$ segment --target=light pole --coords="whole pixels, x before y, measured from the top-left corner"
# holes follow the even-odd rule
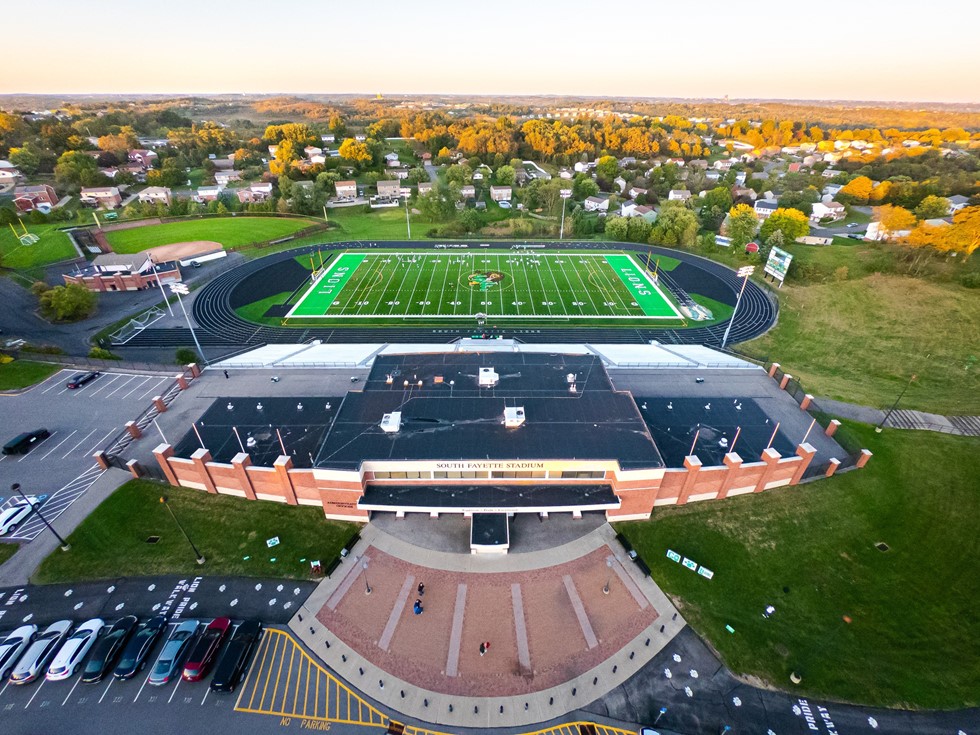
[[[368,564],[366,561],[362,563],[362,569],[364,570],[365,588],[365,594],[368,595],[372,594],[372,589],[369,583],[367,575]]]
[[[754,271],[754,266],[744,266],[737,271],[737,276],[743,279],[743,283],[738,295],[735,307],[732,315],[726,328],[721,345],[721,349],[725,348],[733,322],[739,306],[741,298],[747,285],[748,279]]]
[[[664,706],[662,707],[661,707],[657,716],[654,721],[654,724],[657,724],[663,715],[667,713],[668,709],[668,708]]]
[[[608,569],[606,582],[604,587],[602,589],[603,594],[608,595],[610,591],[610,587],[612,570],[613,563],[612,560],[607,560],[606,564]]]
[[[156,272],[156,280],[170,315],[171,317],[175,316],[173,310],[165,291],[164,291],[162,282],[158,271],[156,271],[157,264],[151,259],[154,269]]]
[[[875,428],[876,433],[881,433],[883,425],[886,423],[892,412],[894,412],[906,392],[911,385],[917,378],[917,374],[912,374],[909,380],[899,395],[895,402],[886,413],[879,424]]]
[[[22,491],[20,483],[15,483],[10,487],[13,491],[21,496],[32,508],[47,528],[53,533],[60,543],[62,551],[69,551],[71,548],[70,544],[58,534],[50,523],[45,519],[40,510],[40,506],[31,501],[27,497]]]
[[[171,283],[169,286],[172,292],[177,295],[178,301],[185,318],[195,344],[199,355],[204,361],[206,365],[210,365],[205,355],[197,338],[190,320],[182,301],[181,295],[189,295],[189,290],[185,283]]]
[[[407,227],[408,239],[411,240],[410,218],[409,215],[409,207],[408,205],[409,201],[408,197],[405,197],[405,203],[406,223]]]
[[[168,503],[168,498],[165,496],[160,496],[160,503],[166,507],[178,528],[184,536],[190,545],[196,557],[196,560],[199,565],[203,565],[206,561],[205,557],[201,553],[194,544],[185,530],[176,517]]]
[[[560,240],[562,240],[563,236],[565,212],[566,200],[572,196],[572,189],[561,189],[559,193],[562,200],[562,212],[560,230]]]

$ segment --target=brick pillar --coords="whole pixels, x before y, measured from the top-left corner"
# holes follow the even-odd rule
[[[801,443],[796,450],[796,455],[802,459],[794,472],[790,485],[797,485],[801,480],[803,475],[811,463],[817,451],[813,446],[808,443]]]
[[[250,456],[246,453],[238,453],[232,458],[231,463],[234,469],[236,475],[245,493],[246,498],[252,500],[256,499],[254,488],[251,482],[247,469],[251,464]]]
[[[791,374],[785,373],[779,385],[780,389],[785,390],[788,383],[792,378]]]
[[[178,486],[179,483],[175,474],[168,461],[174,454],[174,450],[172,446],[166,443],[162,443],[153,449],[152,453],[157,460],[168,482],[174,486]]]
[[[129,435],[135,439],[141,439],[142,433],[135,421],[129,421],[125,423],[125,428]]]
[[[814,397],[812,394],[806,394],[803,400],[800,405],[801,410],[807,410],[810,406],[813,401]]]
[[[690,455],[685,457],[684,462],[684,466],[687,470],[682,488],[678,498],[677,504],[680,505],[686,504],[689,496],[694,488],[697,476],[700,471],[702,464],[699,458],[695,455]]]
[[[163,400],[162,396],[155,396],[151,399],[154,405],[159,413],[167,412],[167,407]]]
[[[293,465],[291,458],[286,455],[280,455],[274,463],[274,468],[276,472],[279,484],[283,491],[288,505],[297,505],[298,503],[292,481],[288,471]]]
[[[856,468],[861,468],[865,466],[873,455],[873,453],[866,449],[862,449],[859,457],[856,463]]]
[[[722,483],[717,499],[723,499],[727,497],[736,477],[740,470],[743,461],[737,453],[731,452],[724,455],[723,462],[728,469],[725,473],[723,478]]]
[[[110,466],[108,458],[104,451],[99,450],[93,454],[93,458],[99,466],[103,469],[109,469]]]
[[[216,494],[217,490],[210,476],[206,463],[211,461],[212,457],[208,450],[203,448],[197,450],[190,456],[198,476],[198,480],[204,485],[208,493]]]
[[[189,370],[191,374],[192,378],[196,378],[201,375],[201,371],[197,363],[191,363],[186,366]]]
[[[842,423],[837,419],[832,419],[825,430],[825,434],[830,437],[834,435]]]
[[[187,381],[182,373],[175,376],[175,379],[181,390],[186,390],[189,386]]]
[[[134,459],[127,461],[126,466],[134,478],[139,479],[143,473],[138,461]]]
[[[761,460],[766,464],[765,468],[754,490],[757,493],[764,490],[772,475],[776,466],[781,458],[781,456],[778,451],[772,448],[765,449],[761,456]]]
[[[769,377],[774,377],[776,372],[780,368],[780,364],[774,362],[770,367],[768,373]]]
[[[835,458],[831,458],[827,469],[825,472],[825,477],[830,477],[834,475],[838,469],[841,463],[841,461]]]

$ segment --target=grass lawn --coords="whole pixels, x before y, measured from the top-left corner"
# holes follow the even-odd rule
[[[29,233],[39,235],[41,240],[32,245],[22,245],[8,226],[0,227],[0,262],[4,267],[17,270],[30,268],[76,257],[76,252],[66,234],[51,224],[35,225],[29,224],[24,221]]]
[[[14,543],[5,542],[0,544],[0,564],[4,563],[16,553],[19,548],[19,545]]]
[[[117,253],[133,253],[157,246],[188,241],[207,240],[219,242],[226,248],[264,242],[284,237],[317,223],[313,220],[305,219],[237,216],[183,221],[108,232],[106,238]]]
[[[329,221],[338,228],[325,233],[319,240],[328,242],[348,240],[407,240],[406,215],[403,207],[372,210],[366,206],[327,209]],[[425,240],[423,234],[433,226],[420,220],[413,220],[413,239]]]
[[[71,552],[54,552],[41,565],[32,581],[46,583],[160,574],[216,574],[302,578],[309,576],[310,559],[329,563],[357,530],[357,525],[325,520],[321,509],[207,494],[201,491],[165,486],[148,481],[134,480],[123,485],[86,518],[69,538]],[[198,567],[191,548],[158,498],[165,494],[174,513],[208,562]],[[265,540],[278,536],[281,544],[268,549]],[[146,544],[146,538],[155,535],[161,537],[157,544]]]
[[[957,285],[893,275],[874,275],[866,278],[806,286],[786,284],[781,291],[779,324],[769,334],[739,347],[748,353],[780,362],[785,370],[800,378],[810,393],[880,407],[891,405],[914,372],[918,377],[902,400],[902,406],[938,413],[959,414],[980,414],[980,330],[980,299],[975,292]]]
[[[58,365],[19,360],[15,360],[11,362],[0,364],[0,390],[20,389],[40,382],[61,369]]]
[[[717,649],[733,672],[759,676],[782,689],[790,689],[789,673],[798,671],[804,680],[797,690],[817,696],[886,706],[956,708],[980,703],[980,621],[975,608],[980,595],[980,539],[974,526],[980,507],[976,468],[980,439],[890,429],[877,436],[868,425],[845,424],[875,455],[866,468],[815,483],[722,501],[655,510],[651,520],[618,525],[649,565],[656,580],[679,604],[686,619]],[[716,573],[710,582],[664,557],[668,548],[699,562]],[[777,608],[767,620],[761,613],[770,604]],[[884,553],[874,547],[880,541],[891,547]]]

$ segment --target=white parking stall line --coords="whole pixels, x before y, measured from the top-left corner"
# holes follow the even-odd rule
[[[34,693],[29,700],[23,709],[27,709],[34,700],[44,686],[46,679],[42,676],[38,685]]]
[[[72,371],[67,370],[60,370],[52,376],[46,381],[52,383],[40,393],[45,394],[61,385],[61,376]]]
[[[171,703],[182,680],[182,679],[178,672],[177,682],[168,700],[168,704]]]
[[[98,430],[93,429],[75,445],[61,458],[64,459],[79,447],[83,443],[93,434]]]
[[[122,374],[112,374],[111,379],[104,383],[95,390],[88,392],[90,396],[96,395],[116,381],[119,378],[125,376]]]
[[[149,673],[144,679],[144,681],[139,690],[136,696],[133,701],[134,703],[138,700],[147,684],[149,677]]]
[[[110,680],[98,702],[101,704],[115,680],[113,676]]]
[[[117,429],[112,429],[95,442],[85,453],[86,456],[91,455],[98,448],[103,444],[108,437],[117,431]]]
[[[77,433],[77,430],[74,430],[68,435],[60,442],[49,450],[48,452],[41,457],[43,459],[48,457],[52,453],[56,450],[76,433]],[[52,438],[57,434],[57,430],[52,434]]]
[[[205,690],[205,694],[203,698],[202,697],[201,706],[203,706],[204,705],[210,691],[210,687],[209,687]]]
[[[138,384],[128,392],[121,396],[125,399],[130,396],[134,392],[140,389],[147,381],[151,379],[150,377],[146,377]]]
[[[18,463],[26,459],[30,456],[32,455],[29,454],[25,454],[18,459]],[[39,445],[44,443],[49,439],[55,435],[53,433],[46,438],[47,439],[43,439],[37,444]]]
[[[139,397],[141,401],[142,400],[154,393],[160,385],[168,380],[168,378],[161,378],[155,383],[144,393]]]
[[[138,376],[130,376],[128,380],[124,381],[123,383],[113,390],[103,396],[104,399],[110,397],[133,381]]]
[[[75,682],[62,704],[63,707],[67,703],[71,696],[74,692],[81,680],[81,677],[78,677]]]
[[[0,698],[4,694],[9,686],[10,686],[9,679],[8,680],[4,685],[2,689],[0,689]]]

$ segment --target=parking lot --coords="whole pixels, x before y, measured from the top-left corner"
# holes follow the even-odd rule
[[[152,399],[173,383],[173,375],[106,372],[78,389],[69,389],[66,382],[80,370],[64,369],[23,394],[0,397],[4,433],[0,440],[3,444],[19,433],[45,427],[51,435],[23,455],[0,455],[0,509],[6,509],[13,500],[10,485],[18,482],[26,494],[48,496],[41,508],[48,521],[56,518],[102,475],[91,456],[121,430],[126,422],[136,418]],[[33,540],[43,528],[43,523],[33,514],[9,539]]]

